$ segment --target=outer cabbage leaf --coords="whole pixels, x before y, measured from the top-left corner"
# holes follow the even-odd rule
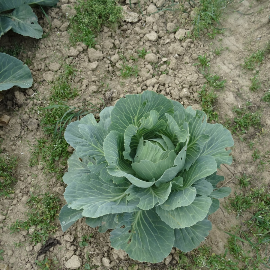
[[[98,227],[100,232],[105,232],[109,229],[114,229],[119,226],[120,228],[117,218],[117,214],[109,214],[96,218],[86,218],[86,224],[93,228]]]
[[[201,156],[213,156],[216,160],[218,168],[219,168],[222,163],[227,164],[231,164],[232,162],[232,158],[230,155],[229,157],[230,151],[225,150],[226,147],[231,147],[235,144],[234,143],[232,136],[229,130],[228,130],[220,124],[207,124],[206,128],[206,132],[209,136],[209,141],[205,144],[203,150],[202,148]]]
[[[126,251],[132,259],[137,260],[142,262],[145,261],[155,263],[162,261],[170,252],[173,246],[174,240],[174,230],[160,219],[153,209],[146,211],[141,211],[135,212],[131,220],[130,220],[125,224],[125,228],[118,228],[111,232],[111,236],[110,238],[112,247],[116,249],[121,249]]]
[[[11,56],[4,53],[0,53],[1,62],[0,63],[0,91],[9,89],[15,85],[18,86],[22,88],[30,88],[33,82],[31,72],[27,66],[25,65],[19,60],[14,57]]]
[[[217,184],[220,182],[224,180],[224,176],[217,175],[216,172],[211,175],[205,178],[207,179],[204,179],[211,183],[214,188],[216,188]]]
[[[188,252],[194,249],[199,246],[200,243],[204,240],[206,236],[208,236],[209,232],[212,228],[212,225],[210,221],[205,219],[190,227],[189,228],[177,229],[174,230],[175,236],[175,241],[174,246],[184,252]]]
[[[61,210],[59,216],[59,218],[62,230],[63,230],[63,232],[67,231],[78,219],[82,218],[82,210],[77,210],[69,208],[68,209],[68,205],[65,205]]]
[[[212,202],[211,198],[204,196],[199,196],[201,197],[196,197],[195,199],[190,205],[176,208],[177,209],[167,211],[161,208],[161,206],[156,207],[156,211],[160,218],[172,228],[183,228],[192,226],[198,222],[204,220],[207,215]]]
[[[209,195],[210,197],[218,199],[226,197],[231,193],[231,188],[229,187],[222,187],[220,188],[215,190]]]
[[[102,179],[99,175],[91,174],[88,179],[86,178],[80,178],[73,182],[68,185],[64,194],[64,196],[67,202],[69,207],[73,208],[78,210],[83,209],[82,215],[86,217],[96,218],[102,216],[109,214],[113,214],[127,212],[132,212],[136,210],[138,205],[139,201],[138,199],[128,200],[128,195],[125,193],[129,186],[128,184],[117,185],[112,182],[108,175],[108,179]],[[105,178],[105,174],[103,174],[103,178]]]
[[[210,207],[208,215],[210,215],[217,211],[219,208],[220,204],[218,199],[212,198],[212,203]]]
[[[208,196],[212,193],[213,189],[213,187],[211,183],[203,179],[202,179],[198,181],[192,186],[196,188],[197,194],[202,195]]]

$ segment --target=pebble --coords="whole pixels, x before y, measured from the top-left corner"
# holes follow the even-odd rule
[[[81,260],[77,255],[73,255],[65,264],[65,267],[69,269],[77,269],[81,267]]]
[[[156,32],[153,31],[151,32],[150,33],[145,35],[146,38],[150,41],[157,41],[158,37],[158,36]]]

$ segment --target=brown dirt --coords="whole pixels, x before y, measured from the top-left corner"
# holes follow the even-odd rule
[[[263,130],[251,130],[246,136],[262,154],[270,150],[270,136],[269,105],[261,101],[262,96],[270,87],[270,58],[268,54],[259,68],[262,88],[256,92],[249,91],[250,79],[254,74],[243,69],[244,58],[258,49],[262,49],[270,39],[270,28],[268,18],[270,14],[270,1],[257,1],[247,0],[231,4],[226,8],[220,25],[226,30],[213,40],[205,38],[194,41],[190,39],[176,40],[174,33],[167,32],[167,23],[173,23],[181,29],[191,30],[190,17],[193,11],[187,0],[184,5],[189,13],[181,14],[170,11],[149,15],[147,11],[151,2],[158,3],[159,1],[144,1],[144,16],[139,15],[139,21],[134,23],[123,22],[116,31],[104,28],[98,39],[98,45],[91,51],[84,45],[79,43],[71,47],[67,30],[61,26],[68,21],[60,6],[67,3],[74,5],[76,1],[62,0],[57,7],[49,10],[49,15],[52,20],[52,30],[49,31],[49,26],[45,19],[40,22],[49,33],[47,38],[35,41],[10,33],[0,38],[0,47],[13,42],[21,42],[26,50],[19,57],[23,59],[30,58],[32,62],[30,66],[34,80],[33,86],[25,91],[16,87],[4,93],[4,98],[0,104],[0,115],[11,115],[10,123],[0,129],[0,135],[3,139],[4,155],[14,155],[18,157],[16,193],[9,198],[0,198],[0,213],[7,215],[0,228],[0,249],[4,249],[4,263],[9,265],[10,269],[36,269],[35,260],[41,245],[32,246],[27,239],[29,232],[26,231],[14,234],[9,234],[9,227],[16,219],[25,219],[27,209],[26,202],[31,193],[39,193],[52,192],[58,195],[64,203],[63,186],[53,175],[43,174],[43,164],[33,167],[29,166],[32,144],[43,135],[39,125],[40,119],[36,107],[48,104],[52,80],[61,74],[64,63],[72,64],[79,71],[73,83],[80,91],[80,95],[68,103],[72,106],[79,106],[86,102],[99,103],[101,97],[107,105],[112,105],[121,97],[127,94],[140,93],[146,89],[155,91],[180,102],[185,106],[191,105],[196,109],[200,109],[200,101],[198,93],[206,81],[194,64],[198,61],[197,57],[206,53],[211,59],[211,72],[222,76],[227,82],[224,90],[218,92],[218,99],[215,109],[219,114],[221,123],[233,118],[233,107],[243,107],[249,100],[262,114]],[[131,260],[124,254],[119,254],[110,247],[109,233],[101,234],[97,230],[89,228],[82,220],[73,225],[66,233],[62,232],[58,221],[58,229],[54,235],[62,244],[51,249],[47,254],[50,258],[56,258],[58,262],[58,269],[67,269],[64,264],[75,254],[81,259],[81,270],[86,262],[86,253],[90,256],[93,265],[97,265],[99,269],[128,269],[133,265],[138,265],[140,269],[168,269],[176,264],[177,256],[173,257],[168,266],[163,262],[158,264],[142,264]],[[232,154],[235,162],[230,166],[222,166],[218,173],[225,176],[224,186],[230,186],[234,192],[239,189],[237,177],[244,173],[253,175],[253,187],[265,185],[270,189],[269,167],[267,163],[263,172],[258,170],[258,164],[252,160],[252,151],[247,144],[234,135],[235,144]],[[243,217],[236,217],[235,213],[229,212],[223,207],[228,199],[224,198],[220,209],[210,217],[214,227],[204,243],[211,246],[216,254],[224,253],[228,236],[225,232],[234,226],[241,224]],[[123,79],[120,73],[121,61],[116,55],[123,54],[128,58],[144,47],[156,56],[152,59],[157,58],[157,64],[155,68],[144,59],[138,59],[139,76]],[[89,245],[83,248],[79,246],[82,236],[93,234]],[[159,35],[155,42],[150,40],[148,34],[154,31]],[[218,57],[212,51],[218,47],[226,48]],[[19,242],[23,243],[19,248],[13,245]],[[132,11],[139,12],[135,5]],[[166,61],[170,61],[170,65],[166,67]],[[167,74],[160,74],[167,69]],[[92,65],[96,61],[99,66]],[[62,22],[59,26],[56,20]],[[101,56],[97,51],[102,52]]]

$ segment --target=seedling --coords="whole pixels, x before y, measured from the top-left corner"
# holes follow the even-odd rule
[[[0,249],[0,260],[4,260],[4,259],[2,255],[4,252],[4,250],[2,249]]]
[[[79,246],[82,247],[86,247],[88,245],[88,241],[91,239],[92,235],[92,234],[88,235],[89,236],[85,235],[83,236],[81,241],[79,242]]]
[[[136,51],[138,52],[138,54],[139,58],[143,58],[144,59],[146,55],[147,54],[150,52],[146,52],[148,51],[144,48],[141,50]]]
[[[199,63],[194,64],[196,65],[200,65],[201,66],[203,71],[207,68],[208,70],[210,66],[210,60],[208,59],[206,54],[202,55],[199,55],[198,57]]]
[[[250,57],[245,58],[243,67],[248,70],[254,70],[258,64],[262,63],[263,59],[264,59],[265,51],[263,50],[258,50],[258,51],[249,56]]]
[[[133,66],[130,66],[126,64],[123,64],[121,70],[120,69],[121,75],[124,78],[128,78],[134,76],[138,77],[138,67],[137,65]]]
[[[258,77],[258,75],[256,75],[250,79],[251,81],[251,85],[249,89],[252,91],[256,91],[261,88],[261,83]]]

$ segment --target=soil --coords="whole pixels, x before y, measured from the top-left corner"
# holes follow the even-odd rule
[[[225,31],[212,39],[205,36],[195,40],[185,36],[192,27],[191,20],[194,15],[194,8],[189,1],[182,2],[186,12],[166,11],[152,14],[163,0],[142,1],[141,10],[135,2],[130,10],[129,4],[122,3],[129,18],[122,22],[116,30],[104,28],[97,40],[97,44],[93,50],[81,43],[70,45],[68,32],[69,16],[66,12],[67,5],[75,6],[76,0],[61,0],[57,7],[49,9],[48,14],[52,22],[51,29],[46,19],[41,17],[39,21],[48,36],[38,41],[11,33],[3,36],[0,40],[0,47],[17,42],[23,45],[24,50],[18,58],[31,60],[30,68],[34,79],[33,86],[26,90],[14,87],[8,91],[3,92],[4,97],[0,104],[0,115],[7,115],[11,117],[9,124],[1,126],[0,135],[3,140],[3,155],[14,155],[18,157],[18,164],[16,174],[18,181],[15,187],[15,193],[9,198],[0,198],[0,214],[4,217],[0,229],[0,249],[4,249],[3,264],[14,270],[38,269],[35,261],[43,244],[31,245],[28,240],[29,231],[10,234],[9,226],[17,220],[26,218],[27,207],[26,203],[32,193],[42,193],[49,192],[59,195],[64,206],[64,184],[57,180],[55,176],[44,173],[42,164],[33,167],[29,166],[32,145],[43,136],[39,123],[40,119],[36,107],[48,105],[52,80],[61,75],[64,63],[72,64],[79,72],[72,83],[80,91],[79,96],[67,103],[71,106],[80,106],[86,102],[99,105],[100,99],[104,100],[106,106],[113,105],[119,98],[129,94],[137,94],[147,89],[155,91],[180,102],[186,107],[191,106],[195,109],[201,109],[201,101],[198,93],[206,82],[198,67],[194,64],[198,62],[198,56],[206,54],[210,57],[211,72],[220,75],[226,82],[224,90],[216,90],[218,97],[215,108],[219,115],[219,122],[223,123],[234,118],[233,107],[243,108],[248,100],[254,108],[262,113],[262,130],[251,129],[243,137],[255,143],[252,150],[247,143],[234,134],[235,145],[232,151],[234,161],[231,166],[222,166],[218,174],[225,176],[224,186],[231,186],[233,195],[239,188],[237,177],[245,173],[252,175],[254,187],[264,185],[270,190],[269,168],[268,163],[263,171],[258,170],[258,163],[253,161],[252,154],[255,148],[264,153],[270,150],[270,113],[269,104],[261,101],[262,96],[270,89],[270,56],[266,54],[264,62],[259,66],[262,87],[256,92],[249,91],[250,79],[255,74],[243,69],[244,58],[259,49],[263,49],[270,38],[270,4],[268,0],[252,0],[236,1],[228,5],[220,22],[220,27]],[[45,252],[48,257],[58,261],[56,269],[84,269],[83,265],[87,263],[87,253],[92,265],[96,265],[98,269],[167,269],[176,267],[178,257],[174,248],[165,261],[157,264],[141,263],[129,259],[125,252],[115,250],[110,247],[109,232],[101,233],[87,226],[81,219],[66,232],[62,232],[59,221],[56,221],[58,228],[51,240],[54,244]],[[225,210],[226,198],[221,201],[221,208],[210,217],[214,227],[204,243],[212,247],[214,254],[224,254],[228,236],[225,232],[234,226],[241,224],[244,217],[237,217],[235,213]],[[122,54],[128,59],[144,48],[150,53],[145,59],[139,58],[137,64],[139,72],[138,76],[125,79],[121,77],[120,69],[123,62],[118,55]],[[79,245],[83,235],[92,234],[90,244],[85,247]],[[225,48],[220,55],[214,55],[214,48]],[[38,258],[41,262],[46,255],[42,254]],[[134,60],[128,60],[130,65],[134,65]],[[180,27],[177,32],[172,32],[176,27]],[[15,246],[19,241],[22,246]]]

